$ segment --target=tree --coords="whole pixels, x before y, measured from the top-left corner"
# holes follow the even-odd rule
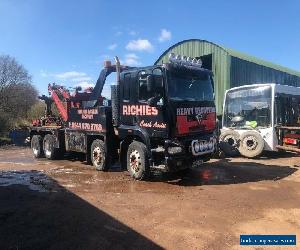
[[[30,110],[31,106],[35,104],[37,100],[37,92],[35,88],[30,84],[12,84],[3,89],[3,97],[4,103],[3,103],[1,108],[4,112],[9,114],[14,118],[27,118],[28,116],[28,111]]]
[[[46,105],[44,101],[39,100],[33,105],[32,106],[28,112],[28,120],[33,121],[31,120],[37,119],[45,115],[46,107]],[[56,106],[53,102],[52,107],[52,114],[55,116],[60,116]]]
[[[6,121],[6,124],[14,124],[14,120],[20,119],[27,118],[28,112],[33,104],[34,105],[37,100],[37,91],[31,83],[31,77],[28,72],[23,65],[19,64],[16,59],[8,55],[2,55],[0,58],[0,118],[1,116],[3,121],[3,117],[7,118],[8,116],[9,121]],[[0,126],[4,126],[3,122],[1,125]]]

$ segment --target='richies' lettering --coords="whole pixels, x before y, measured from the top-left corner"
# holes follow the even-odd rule
[[[154,116],[158,115],[158,111],[156,107],[151,107],[147,105],[123,105],[122,112],[123,115],[141,115]]]

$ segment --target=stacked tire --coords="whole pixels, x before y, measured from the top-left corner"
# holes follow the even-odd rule
[[[232,157],[236,156],[240,154],[245,157],[250,158],[254,158],[259,156],[262,152],[264,148],[264,140],[260,134],[256,131],[249,131],[243,132],[240,136],[240,134],[233,130],[225,130],[221,132],[219,139],[219,146],[226,156]]]
[[[239,151],[242,156],[249,158],[254,158],[258,156],[262,153],[264,146],[264,140],[260,134],[258,132],[254,131],[247,131],[240,136]]]
[[[223,151],[226,156],[233,157],[239,155],[239,149],[238,151],[239,145],[239,134],[233,130],[225,130],[221,132],[219,139],[219,148]]]

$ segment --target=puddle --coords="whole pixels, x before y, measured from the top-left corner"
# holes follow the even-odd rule
[[[58,167],[50,169],[50,171],[49,172],[57,174],[58,173],[73,174],[81,174],[84,172],[73,170],[75,169],[69,168]]]
[[[46,192],[52,191],[55,185],[54,181],[42,172],[40,171],[20,171],[12,170],[10,171],[0,171],[0,186],[22,185],[26,186],[33,191]]]
[[[190,169],[185,173],[162,173],[156,172],[153,176],[152,181],[157,182],[162,182],[177,185],[189,186],[200,185],[208,185],[219,184],[234,183],[236,176],[231,173],[226,168],[218,167],[206,166],[202,166],[194,169]]]
[[[77,186],[74,184],[63,184],[61,185],[67,188],[73,188]]]
[[[21,156],[17,157],[19,156],[8,157],[10,156],[4,158],[0,158],[0,163],[7,164],[18,164],[23,165],[28,164],[32,164],[37,162],[34,158],[28,157],[24,157],[22,154]]]
[[[199,168],[193,170],[185,177],[181,181],[183,185],[187,185],[195,183],[202,185],[213,185],[232,184],[252,182],[264,181],[268,180],[277,181],[287,177],[297,171],[297,169],[286,166],[266,165],[258,163],[231,162],[226,164],[222,163],[206,164]]]
[[[235,181],[236,177],[236,176],[230,174],[229,172],[222,168],[204,168],[199,171],[199,176],[203,184],[214,184],[227,183],[231,183]]]

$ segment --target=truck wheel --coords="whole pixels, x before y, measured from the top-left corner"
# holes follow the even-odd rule
[[[240,136],[240,143],[239,150],[241,154],[242,155],[248,158],[253,158],[258,156],[262,153],[264,146],[264,141],[260,134],[258,132],[252,131],[248,131],[250,132],[246,132]]]
[[[42,137],[39,135],[33,135],[31,141],[31,148],[33,152],[33,154],[35,158],[39,158],[43,157],[43,148]]]
[[[96,170],[103,171],[107,170],[108,168],[108,166],[106,156],[106,150],[105,145],[103,141],[99,139],[95,139],[97,140],[94,140],[91,146],[91,161]]]
[[[237,132],[230,130],[222,132],[219,138],[219,147],[225,154],[226,155],[232,157],[237,156],[239,153],[238,147],[239,145],[239,135]]]
[[[133,141],[129,146],[128,148],[127,155],[127,169],[132,177],[137,180],[142,180],[147,178],[149,174],[150,170],[149,164],[148,157],[147,149],[145,144],[137,141]]]
[[[43,148],[44,154],[47,159],[52,160],[56,159],[58,155],[58,149],[55,148],[56,140],[55,136],[50,134],[46,134],[43,140]]]

